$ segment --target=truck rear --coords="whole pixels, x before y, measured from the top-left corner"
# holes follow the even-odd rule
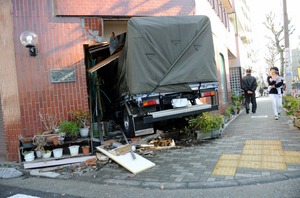
[[[130,137],[153,132],[153,123],[164,120],[194,115],[204,112],[218,110],[218,77],[215,58],[211,27],[209,18],[205,16],[165,16],[163,17],[140,17],[132,18],[128,21],[128,25],[125,45],[118,60],[116,96],[115,110],[124,127],[126,135]]]

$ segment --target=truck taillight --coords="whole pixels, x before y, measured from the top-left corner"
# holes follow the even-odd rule
[[[215,91],[211,91],[213,92],[207,92],[200,94],[203,96],[201,97],[205,97],[214,96],[215,95]]]
[[[154,105],[159,104],[159,101],[157,100],[151,100],[147,101],[143,101],[143,106],[150,106]]]

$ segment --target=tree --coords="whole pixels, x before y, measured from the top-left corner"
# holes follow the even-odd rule
[[[270,13],[266,15],[266,22],[262,23],[266,26],[266,28],[270,30],[273,35],[273,37],[269,36],[266,37],[270,40],[270,43],[268,47],[270,54],[269,59],[267,59],[272,61],[274,55],[275,56],[280,55],[280,75],[282,76],[284,75],[283,70],[284,72],[284,55],[283,57],[284,49],[284,45],[280,44],[282,43],[280,42],[284,40],[284,25],[276,26],[275,21],[275,13],[274,15],[271,11]],[[289,35],[291,35],[295,30],[294,26],[292,25],[290,26],[289,27]],[[277,50],[277,54],[275,54],[273,48]],[[274,59],[275,62],[269,62],[270,63],[274,63],[276,62],[276,59]],[[291,20],[290,21],[289,19],[288,24],[290,24]],[[268,62],[267,62],[268,66],[269,65]]]
[[[271,67],[273,67],[275,64],[279,59],[277,57],[279,53],[278,52],[276,48],[273,44],[269,43],[267,46],[268,50],[268,54],[266,54],[265,59],[264,57],[266,64],[267,62],[267,71],[269,71]]]

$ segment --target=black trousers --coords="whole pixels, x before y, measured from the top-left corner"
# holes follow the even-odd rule
[[[256,112],[257,106],[255,92],[251,94],[245,93],[245,107],[248,112],[250,108],[249,106],[251,101],[252,107],[252,112]]]

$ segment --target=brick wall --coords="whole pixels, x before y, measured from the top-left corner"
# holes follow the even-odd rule
[[[9,43],[14,45],[10,45],[11,51],[7,47],[3,50],[7,56],[1,56],[1,59],[9,59],[9,61],[5,60],[0,60],[6,65],[1,65],[1,73],[5,78],[1,77],[2,83],[6,90],[14,93],[14,95],[5,93],[2,95],[2,103],[7,141],[6,142],[14,149],[8,151],[13,157],[8,160],[17,160],[17,137],[20,133],[24,136],[32,136],[39,132],[42,128],[39,117],[39,111],[43,114],[54,114],[59,118],[66,118],[68,115],[68,111],[80,108],[88,110],[88,96],[87,91],[83,44],[88,42],[88,33],[81,26],[81,22],[80,18],[71,17],[65,18],[54,16],[53,2],[45,0],[34,1],[30,0],[12,0],[11,5],[7,0],[7,8],[12,7],[14,32],[11,31],[8,35],[13,35]],[[24,31],[34,31],[38,36],[38,57],[30,57],[28,50],[20,43],[19,36]],[[75,69],[76,75],[76,82],[64,83],[51,83],[50,73],[51,69],[63,69],[65,68],[71,68]],[[9,115],[11,119],[22,119],[12,123],[16,126],[14,131],[8,131],[7,127],[8,121],[6,114],[6,107],[10,109]],[[12,23],[8,22],[10,26],[12,31]],[[15,51],[15,58],[13,55],[13,51]],[[15,112],[17,115],[10,115]],[[16,107],[15,110],[10,108]],[[10,98],[5,98],[10,95]],[[10,15],[8,12],[6,16]]]
[[[15,58],[13,40],[13,28],[11,10],[11,0],[0,0],[0,27],[1,31],[0,40],[0,95],[1,99],[0,100],[1,105],[0,116],[0,157],[7,157],[7,159],[11,161],[17,159],[17,153],[18,136],[21,132],[21,118],[19,105],[19,101],[17,81],[17,74],[15,62]]]
[[[33,135],[41,129],[41,124],[38,115],[40,111],[43,114],[54,114],[61,118],[67,118],[69,110],[81,108],[88,110],[88,105],[86,78],[86,74],[84,62],[84,54],[83,45],[87,40],[87,32],[81,26],[81,22],[80,18],[71,17],[65,18],[59,17],[55,17],[53,13],[53,2],[45,0],[34,1],[28,0],[21,1],[17,0],[13,0],[13,9],[14,23],[16,27],[14,34],[16,53],[16,61],[19,84],[20,106],[23,126],[22,133],[28,135]],[[38,57],[30,57],[26,48],[22,46],[19,40],[19,35],[24,31],[33,31],[39,36],[38,53]],[[62,83],[51,83],[50,73],[51,69],[65,69],[70,68],[75,69],[76,75],[76,82]]]
[[[193,15],[195,8],[195,0],[137,0],[133,1],[127,0],[109,0],[111,1],[103,0],[87,0],[83,1],[73,0],[54,0],[55,8],[55,14],[58,16],[124,16],[128,17],[133,16],[156,16],[167,15],[171,16],[178,15]]]

